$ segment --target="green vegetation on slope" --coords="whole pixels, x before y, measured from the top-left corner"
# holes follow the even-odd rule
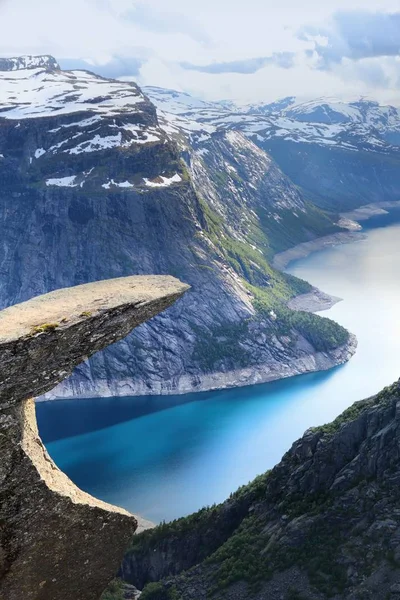
[[[280,335],[289,335],[294,328],[297,331],[318,351],[327,351],[345,344],[348,340],[349,334],[346,329],[331,319],[303,311],[293,311],[281,302],[276,302],[275,298],[270,295],[261,289],[251,288],[255,298],[254,303],[258,311],[267,315],[273,310],[277,316],[277,321]]]
[[[136,570],[132,581],[145,585],[154,578],[154,570],[148,571],[149,557],[156,557],[156,562],[163,561],[163,557],[168,556],[166,575],[173,573],[178,565],[176,572],[181,573],[206,559],[228,540],[249,512],[251,506],[262,500],[265,494],[267,478],[269,474],[265,473],[247,485],[241,487],[224,503],[204,508],[189,516],[167,523],[163,523],[155,528],[141,533],[133,538],[131,547],[125,559],[129,565],[128,572],[132,574],[132,568],[134,564],[140,570]],[[163,600],[174,600],[174,596],[170,597],[171,588],[167,591],[162,584],[149,583],[145,588],[144,598],[155,600],[159,598]]]
[[[336,219],[336,215],[327,213],[311,203],[306,203],[307,212],[302,214],[301,210],[296,213],[292,210],[286,209],[279,212],[280,220],[271,219],[269,213],[265,210],[260,209],[258,212],[262,229],[268,238],[269,248],[268,256],[272,256],[275,252],[280,252],[313,238],[328,235],[342,230],[333,223]]]
[[[205,221],[205,230],[209,239],[212,243],[218,252],[230,265],[234,269],[236,273],[249,283],[255,285],[266,284],[278,274],[271,266],[265,258],[263,254],[246,242],[235,239],[225,230],[222,218],[203,200],[199,198]]]
[[[296,295],[311,291],[312,287],[309,283],[288,274],[282,273],[271,266],[264,254],[247,243],[233,238],[224,228],[222,218],[210,208],[204,200],[199,199],[205,220],[207,236],[217,250],[244,281],[251,286],[262,289],[266,298],[270,299],[271,305],[277,301],[286,301]],[[265,248],[267,243],[262,233],[258,230],[258,240],[260,247]]]
[[[170,587],[172,588],[166,589],[161,583],[157,582],[152,582],[147,585],[140,597],[143,600],[179,600],[179,596],[177,593],[176,588]]]
[[[289,326],[295,329],[318,351],[323,352],[342,346],[348,341],[349,337],[348,331],[333,320],[310,313],[301,311],[289,311],[286,318]]]
[[[332,435],[338,431],[343,424],[354,420],[359,417],[362,412],[373,406],[384,404],[392,399],[394,395],[399,396],[399,387],[398,383],[396,383],[386,387],[379,393],[371,398],[356,402],[342,413],[333,421],[327,424],[312,429],[315,431],[319,431],[324,434]]]
[[[200,335],[197,336],[194,350],[193,357],[201,366],[205,372],[212,372],[220,361],[224,361],[225,365],[233,369],[239,364],[246,366],[251,359],[245,348],[240,343],[248,338],[248,328],[250,324],[250,320],[245,320],[239,323],[217,326],[209,330],[202,330]]]
[[[125,600],[124,590],[124,586],[122,580],[116,579],[109,584],[107,588],[103,593],[100,600]]]
[[[213,211],[206,202],[200,199],[200,203],[205,217],[207,234],[214,246],[241,278],[253,297],[253,304],[257,311],[257,318],[271,318],[271,310],[276,316],[276,320],[271,326],[270,335],[285,336],[291,338],[294,329],[307,340],[318,351],[328,351],[347,343],[349,334],[346,329],[329,319],[311,313],[290,310],[286,305],[289,298],[311,291],[312,286],[303,280],[276,270],[271,266],[263,254],[247,243],[234,239],[224,230],[222,218]],[[217,360],[230,356],[246,362],[246,351],[240,344],[240,339],[244,339],[249,323],[244,323],[230,328],[217,328],[210,333],[209,339],[204,338],[194,352],[206,370],[211,370]],[[218,344],[212,344],[212,340],[218,340]],[[258,238],[263,234],[258,231]]]

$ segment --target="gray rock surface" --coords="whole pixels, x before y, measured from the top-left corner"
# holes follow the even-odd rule
[[[94,353],[126,336],[132,329],[173,304],[189,287],[166,275],[114,279],[56,291],[0,312],[0,599],[9,600],[96,600],[115,573],[127,543],[138,526],[138,519],[123,510],[97,500],[78,489],[55,465],[47,453],[38,435],[33,397],[49,390],[70,374],[78,364]]]
[[[311,292],[297,296],[288,302],[288,307],[294,310],[300,310],[308,312],[316,312],[328,310],[343,299],[327,294],[316,288],[313,288]]]

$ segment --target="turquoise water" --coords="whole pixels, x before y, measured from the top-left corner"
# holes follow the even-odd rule
[[[371,395],[400,377],[400,332],[399,299],[400,225],[392,224],[385,227],[367,230],[366,240],[325,250],[292,264],[289,270],[324,290],[345,300],[323,314],[336,320],[358,336],[359,346],[356,355],[345,365],[324,373],[310,374],[278,382],[226,391],[161,398],[124,398],[62,401],[37,405],[40,430],[52,458],[81,488],[102,499],[121,506],[157,522],[188,514],[206,505],[221,501],[239,486],[277,463],[282,455],[307,428],[330,421],[354,401]]]

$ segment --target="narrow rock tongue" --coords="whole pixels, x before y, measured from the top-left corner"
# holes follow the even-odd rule
[[[12,71],[26,69],[42,68],[53,69],[60,69],[60,68],[55,58],[49,55],[43,55],[37,56],[25,55],[25,56],[6,58],[0,58],[0,71]]]

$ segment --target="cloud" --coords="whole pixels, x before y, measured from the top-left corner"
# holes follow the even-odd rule
[[[336,65],[342,63],[343,59],[358,60],[372,58],[392,57],[400,55],[400,12],[389,13],[359,10],[355,11],[341,11],[334,14],[330,25],[326,28],[311,27],[307,26],[302,28],[298,34],[299,39],[314,43],[314,48],[307,53],[316,55],[318,60],[317,67],[323,70],[330,70]]]
[[[120,19],[125,22],[131,22],[141,28],[155,33],[180,34],[186,35],[197,42],[204,44],[210,43],[210,39],[207,33],[199,24],[196,20],[189,17],[184,13],[173,12],[160,10],[154,10],[154,7],[143,3],[138,3],[132,8],[120,14]]]
[[[21,54],[53,54],[65,68],[84,68],[108,77],[132,78],[142,85],[156,85],[183,90],[213,100],[225,97],[245,102],[272,101],[280,96],[297,95],[301,97],[328,95],[351,97],[360,93],[398,104],[400,61],[397,57],[399,28],[398,23],[399,0],[308,0],[304,2],[247,0],[245,6],[237,0],[203,0],[199,3],[180,0],[49,0],[0,0],[0,21],[1,25],[0,56],[13,56]],[[391,56],[373,58],[383,52]],[[309,48],[311,59],[303,51]],[[314,22],[318,27],[309,27]]]
[[[144,58],[131,57],[117,56],[103,64],[96,63],[95,61],[89,60],[70,58],[65,58],[58,61],[62,69],[68,70],[83,69],[93,72],[103,77],[116,79],[122,77],[129,77],[138,76],[141,68],[145,62]]]
[[[355,69],[354,78],[357,78],[362,81],[373,89],[378,87],[383,88],[387,88],[391,86],[392,79],[391,78],[382,66],[371,61],[364,61],[357,64]]]
[[[340,76],[342,80],[350,83],[358,81],[363,83],[367,88],[376,90],[378,88],[387,89],[396,87],[393,78],[393,72],[395,75],[395,70],[389,68],[394,66],[388,61],[378,61],[375,59],[364,59],[360,61],[353,61],[346,59],[344,63],[337,67],[334,72]]]
[[[197,65],[187,62],[181,62],[180,66],[185,69],[204,73],[215,74],[233,73],[244,74],[253,74],[265,67],[271,65],[277,66],[281,68],[288,69],[293,67],[295,54],[291,52],[277,52],[269,56],[225,62],[216,62],[206,65]]]

